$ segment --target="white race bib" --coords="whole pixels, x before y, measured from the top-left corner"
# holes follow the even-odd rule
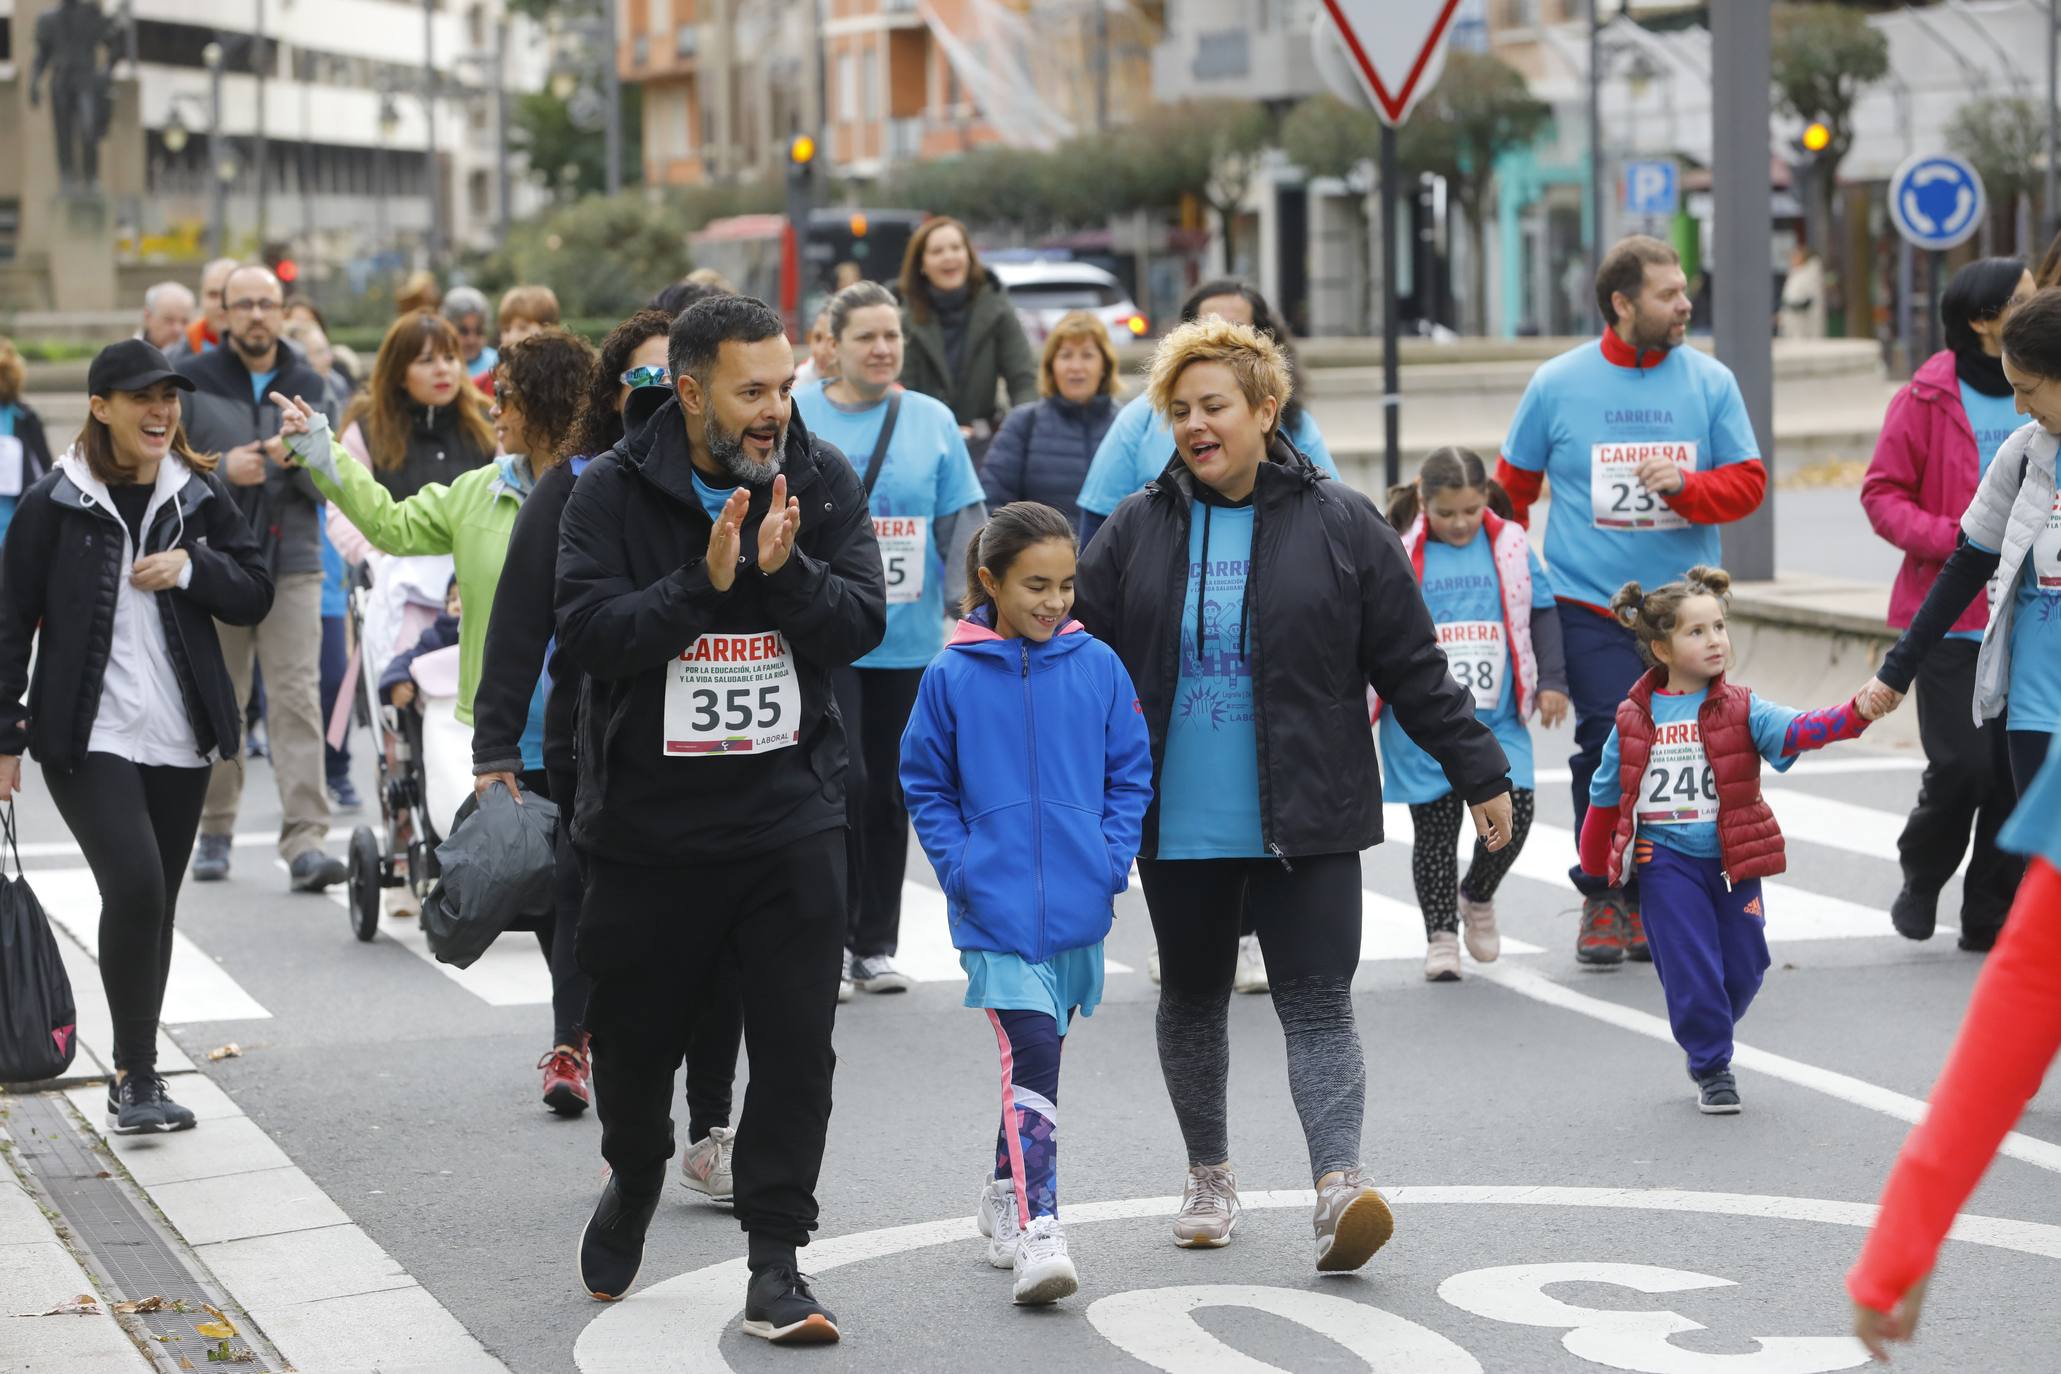
[[[2032,550],[2034,585],[2043,592],[2061,593],[2061,491],[2057,491],[2056,499],[2044,527],[2035,539]]]
[[[776,632],[703,634],[669,666],[664,709],[663,755],[669,757],[768,752],[793,746],[800,740],[801,699],[794,657],[783,635]]]
[[[0,496],[20,496],[24,486],[25,449],[21,441],[16,435],[0,436]]]
[[[889,517],[875,516],[873,524],[881,555],[886,586],[886,602],[890,605],[915,603],[923,597],[929,552],[929,519],[925,517],[895,516]]]
[[[1477,620],[1441,623],[1437,627],[1439,645],[1447,657],[1452,675],[1459,684],[1471,692],[1477,713],[1484,715],[1495,712],[1501,704],[1509,659],[1504,636],[1504,626],[1498,621]]]
[[[1638,478],[1639,468],[1652,457],[1666,457],[1685,469],[1695,469],[1698,447],[1694,441],[1658,441],[1635,443],[1600,443],[1592,445],[1591,489],[1593,526],[1600,529],[1649,531],[1689,529],[1690,522],[1667,505],[1661,496],[1648,489]]]
[[[1655,723],[1655,737],[1642,779],[1633,815],[1639,824],[1714,823],[1718,817],[1718,798],[1714,775],[1704,750],[1698,721]]]

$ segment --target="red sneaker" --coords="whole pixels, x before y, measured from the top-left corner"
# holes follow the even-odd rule
[[[1585,898],[1576,950],[1577,961],[1586,966],[1615,967],[1625,959],[1628,915],[1620,894],[1613,890],[1599,896]]]
[[[1652,957],[1644,931],[1642,913],[1637,905],[1630,905],[1627,910],[1629,934],[1626,951],[1627,957],[1634,962],[1652,963]]]
[[[582,1114],[591,1105],[591,1073],[585,1040],[583,1036],[581,1046],[572,1049],[556,1048],[538,1060],[538,1067],[542,1072],[542,1094],[544,1103],[557,1114],[570,1117]]]

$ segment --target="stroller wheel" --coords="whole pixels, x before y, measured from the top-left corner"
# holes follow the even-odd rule
[[[362,943],[372,941],[379,922],[381,907],[381,858],[377,839],[370,827],[360,827],[353,831],[348,849],[347,893],[349,918],[353,932]]]

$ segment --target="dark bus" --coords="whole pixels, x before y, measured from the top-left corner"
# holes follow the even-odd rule
[[[807,245],[798,253],[787,216],[775,214],[742,215],[711,221],[689,238],[695,267],[717,270],[741,292],[766,301],[780,310],[792,338],[800,341],[823,302],[837,289],[840,264],[852,263],[860,278],[890,284],[898,279],[905,250],[914,231],[928,216],[921,211],[821,208],[812,213]]]

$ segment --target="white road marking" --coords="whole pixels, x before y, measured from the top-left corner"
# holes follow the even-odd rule
[[[427,1374],[508,1374],[505,1367],[273,1143],[212,1080],[197,1075],[179,1080],[174,1095],[201,1119],[196,1130],[166,1135],[104,1136],[106,1145],[285,1358],[302,1370]],[[92,1084],[66,1094],[97,1133],[103,1130],[104,1091]]]
[[[83,860],[83,855],[76,843],[70,840],[23,843],[18,847],[21,859],[57,858]],[[275,833],[241,832],[232,836],[232,846],[236,848],[269,848],[278,844],[278,837]]]
[[[1765,879],[1761,885],[1767,909],[1767,938],[1771,944],[1807,940],[1869,938],[1895,935],[1886,910]],[[1566,876],[1576,853],[1573,833],[1565,828],[1535,822],[1511,873],[1565,890],[1570,908],[1579,901]],[[1384,830],[1389,841],[1405,844],[1414,842],[1413,827],[1407,806],[1390,803],[1384,807]],[[1958,927],[1941,923],[1938,928],[1943,934],[1958,935]]]
[[[204,953],[185,933],[174,928],[172,960],[160,1020],[165,1024],[271,1018],[271,1013],[246,992],[217,962]],[[47,914],[96,960],[101,904],[99,889],[89,868],[37,870],[26,876]]]
[[[471,965],[462,969],[435,959],[417,917],[392,918],[380,916],[379,935],[403,947],[475,997],[492,1006],[548,1005],[552,999],[549,967],[533,935],[526,931],[506,931]],[[350,901],[346,889],[332,887],[323,894],[347,912]],[[355,945],[356,941],[339,928],[337,934]]]
[[[1740,1043],[1734,1043],[1733,1066],[1784,1081],[1914,1125],[1922,1120],[1927,1110],[1926,1102],[1854,1077]],[[1676,1044],[1668,1022],[1661,1017],[1577,992],[1532,970],[1499,965],[1481,966],[1477,975],[1530,999],[1573,1012],[1672,1046]],[[2001,1154],[2053,1172],[2061,1172],[2061,1146],[2015,1131],[2004,1137]]]
[[[1362,962],[1420,960],[1424,957],[1426,945],[1421,912],[1416,905],[1369,890],[1363,890],[1362,944],[1360,957]],[[1544,952],[1540,947],[1504,934],[1502,940],[1502,952],[1507,955],[1535,954]],[[1472,958],[1465,961],[1472,967]]]
[[[1829,798],[1789,788],[1763,787],[1763,793],[1786,837],[1894,863],[1901,861],[1896,842],[1908,815]]]
[[[656,1282],[606,1309],[582,1330],[573,1352],[579,1374],[646,1374],[653,1369],[730,1370],[719,1345],[738,1312],[748,1273],[743,1257]],[[1703,1214],[1789,1222],[1804,1221],[1859,1228],[1872,1226],[1878,1209],[1870,1204],[1818,1199],[1663,1189],[1487,1185],[1479,1186],[1404,1186],[1382,1190],[1391,1206],[1503,1206],[1525,1208],[1585,1208]],[[976,1242],[978,1235],[970,1215],[813,1240],[806,1254],[811,1275],[932,1246]],[[2051,1259],[2061,1259],[2061,1225],[1962,1214],[1948,1234],[1951,1240]],[[1181,1200],[1168,1196],[1067,1204],[1063,1213],[1069,1229],[1110,1221],[1171,1218]],[[1307,1210],[1315,1203],[1311,1189],[1240,1191],[1245,1211],[1279,1208]]]
[[[939,889],[913,881],[904,881],[897,951],[894,956],[896,966],[916,982],[966,982],[966,977],[959,961],[959,954],[951,942],[946,898]],[[1134,973],[1130,965],[1105,957],[1105,973],[1109,975]]]

